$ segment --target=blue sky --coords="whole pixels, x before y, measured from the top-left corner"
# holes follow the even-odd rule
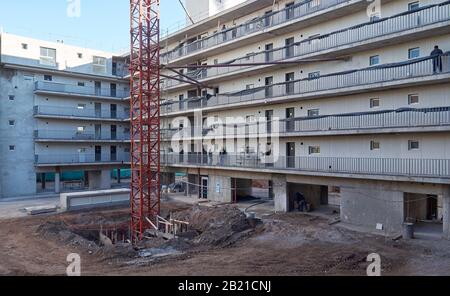
[[[5,32],[40,39],[54,41],[62,39],[68,44],[121,53],[129,48],[129,0],[81,0],[81,12],[80,17],[68,17],[67,12],[68,3],[74,0],[33,0],[11,1],[2,0],[0,6],[0,25]],[[175,24],[184,22],[185,16],[178,0],[161,0],[161,28],[173,28]]]

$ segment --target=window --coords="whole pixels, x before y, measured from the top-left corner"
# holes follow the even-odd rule
[[[80,133],[85,131],[86,127],[84,126],[79,126],[78,128],[77,126],[77,131]]]
[[[77,53],[78,58],[81,59],[83,58],[83,54],[81,53]]]
[[[98,73],[106,73],[106,58],[102,57],[94,56],[93,59],[93,72]]]
[[[78,153],[86,153],[86,148],[80,148],[79,150],[78,148]]]
[[[409,95],[408,96],[408,104],[410,105],[414,104],[418,104],[419,102],[419,95],[417,94],[411,94]]]
[[[320,146],[309,146],[309,153],[310,155],[315,154],[320,154]]]
[[[83,82],[78,82],[78,86],[83,87],[85,86],[85,83]]]
[[[246,85],[246,90],[249,90],[254,88],[254,84],[250,84]]]
[[[77,109],[82,110],[86,108],[86,104],[78,104]]]
[[[379,55],[374,55],[376,56],[371,56],[369,59],[369,65],[371,66],[379,64],[380,60]]]
[[[10,101],[14,101],[15,100],[15,96],[14,95],[10,95],[8,96]]]
[[[308,74],[308,78],[311,79],[319,78],[320,76],[320,71],[315,71],[317,72],[312,72]]]
[[[22,49],[27,50],[28,48],[28,44],[24,43],[21,44],[22,48]]]
[[[408,150],[418,150],[419,148],[419,141],[413,140],[409,140],[408,143]]]
[[[44,75],[44,81],[52,81],[53,80],[51,75]]]
[[[14,145],[10,145],[9,147],[9,151],[15,151],[15,146]]]
[[[376,108],[380,106],[380,99],[378,98],[371,98],[370,101],[370,108]]]
[[[371,141],[370,144],[370,150],[379,150],[380,148],[380,142],[376,141]]]
[[[419,1],[415,1],[415,2],[408,3],[408,10],[410,11],[418,9],[420,6],[420,5]]]
[[[420,48],[418,47],[414,48],[412,48],[408,50],[408,59],[412,59],[419,58],[420,56]]]
[[[15,120],[9,120],[9,126],[15,126]]]
[[[308,117],[312,117],[319,116],[319,109],[310,109],[312,110],[308,110]]]
[[[24,80],[27,81],[33,81],[34,79],[34,75],[30,74],[26,74],[25,76],[24,74]]]
[[[56,66],[56,49],[41,47],[40,50],[40,63],[41,65],[52,66]]]

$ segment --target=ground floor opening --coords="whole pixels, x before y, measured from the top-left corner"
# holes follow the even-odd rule
[[[332,213],[339,213],[341,203],[340,198],[340,188],[335,186],[318,185],[294,183],[288,183],[287,185],[288,211],[314,212],[318,213],[322,212],[327,214]]]
[[[417,238],[431,239],[432,238],[441,238],[443,234],[443,197],[438,195],[412,193],[404,192],[404,221],[407,223],[414,223],[414,236]]]

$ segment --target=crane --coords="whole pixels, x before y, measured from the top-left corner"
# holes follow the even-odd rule
[[[130,0],[130,34],[131,40],[130,63],[130,92],[131,144],[131,182],[130,205],[131,209],[130,230],[131,241],[135,243],[143,239],[144,232],[150,225],[150,221],[155,221],[160,212],[161,169],[160,156],[160,46],[160,0]]]

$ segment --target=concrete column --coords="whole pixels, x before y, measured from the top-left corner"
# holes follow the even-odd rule
[[[89,171],[88,173],[89,185],[89,190],[99,190],[110,189],[111,187],[111,171],[109,170],[104,170],[100,171]]]
[[[58,194],[61,192],[60,185],[60,172],[56,172],[55,175],[55,179],[54,183],[55,193]]]
[[[208,199],[213,201],[222,202],[232,202],[232,187],[231,177],[223,176],[219,176],[209,175],[208,182]]]
[[[445,239],[450,240],[450,193],[447,193],[447,194],[443,196],[443,235]]]
[[[288,212],[289,210],[289,201],[287,193],[288,191],[286,177],[284,176],[274,176],[272,177],[273,187],[274,201],[275,209],[276,212]]]
[[[119,169],[117,169],[117,179],[119,185],[121,182],[121,170]]]

